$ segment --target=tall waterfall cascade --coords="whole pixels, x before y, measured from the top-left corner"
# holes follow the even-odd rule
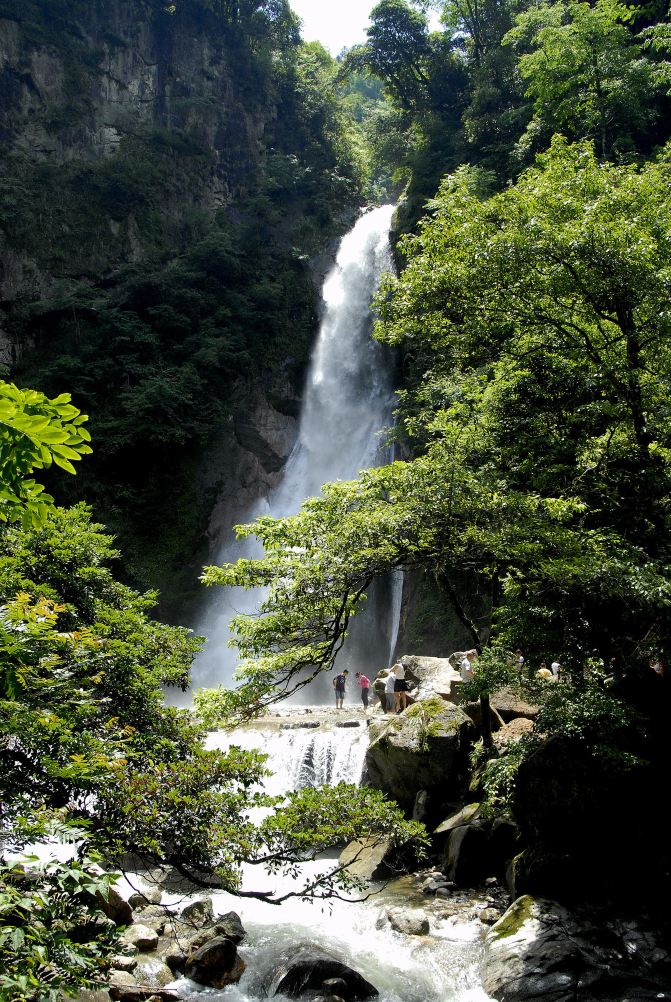
[[[386,205],[364,213],[342,240],[334,266],[322,288],[323,316],[306,380],[296,444],[273,491],[242,515],[240,521],[251,521],[262,514],[280,517],[296,512],[307,497],[317,495],[325,482],[354,478],[361,469],[389,460],[378,433],[391,424],[394,396],[389,352],[371,339],[371,303],[383,273],[393,268],[389,235],[394,206]],[[237,653],[228,647],[230,619],[238,613],[254,613],[263,597],[262,590],[212,589],[207,609],[195,629],[208,640],[194,667],[193,676],[196,686],[231,685]],[[395,650],[403,577],[398,573],[387,587],[370,597],[367,628],[354,630],[341,656],[342,667],[368,669],[386,662]],[[261,556],[260,544],[253,539],[231,540],[226,541],[214,556],[216,564]],[[310,701],[326,700],[330,693],[328,679],[312,689]]]

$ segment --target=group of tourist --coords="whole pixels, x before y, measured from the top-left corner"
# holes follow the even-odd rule
[[[383,708],[386,713],[396,712],[400,713],[408,704],[408,683],[405,677],[405,669],[401,663],[397,662],[390,670],[385,682],[385,698],[383,702]],[[349,671],[346,669],[333,678],[333,686],[335,693],[335,701],[336,709],[342,709],[344,700]],[[361,672],[356,672],[355,676],[360,688],[362,703],[365,711],[369,708],[370,679]]]

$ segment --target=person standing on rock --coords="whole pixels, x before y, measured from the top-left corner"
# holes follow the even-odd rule
[[[407,697],[407,682],[405,678],[405,669],[401,663],[397,662],[392,668],[392,672],[394,676],[394,692],[396,713],[400,713],[408,706]]]
[[[395,694],[394,689],[396,680],[393,671],[390,669],[385,681],[385,696],[386,704],[384,708],[385,713],[393,713],[395,706]]]
[[[361,696],[364,710],[368,710],[368,704],[370,684],[370,680],[362,673],[356,672],[355,676],[357,679],[361,688]]]
[[[333,685],[335,692],[336,709],[342,709],[344,699],[346,683],[348,674],[349,674],[347,669],[346,669],[334,678]]]
[[[469,681],[474,678],[473,663],[477,657],[477,649],[472,649],[465,652],[460,664],[460,672],[461,678],[464,683]]]

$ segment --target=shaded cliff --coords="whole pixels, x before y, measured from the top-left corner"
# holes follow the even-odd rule
[[[324,51],[300,44],[296,22],[284,0],[190,0],[167,6],[154,0],[28,0],[19,7],[11,0],[0,0],[0,210],[0,352],[17,380],[54,393],[71,390],[77,403],[90,413],[95,457],[61,501],[85,495],[110,527],[120,533],[130,575],[142,585],[172,583],[202,546],[210,506],[231,463],[211,468],[209,451],[246,446],[254,455],[254,419],[245,423],[244,411],[259,415],[259,393],[267,407],[296,398],[316,321],[317,295],[307,261],[346,223],[360,198],[356,158],[332,86],[333,70]],[[160,553],[155,552],[157,523],[161,526]]]

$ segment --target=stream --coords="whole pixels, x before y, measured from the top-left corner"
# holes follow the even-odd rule
[[[477,917],[478,911],[493,904],[486,894],[456,893],[449,900],[421,894],[414,876],[405,876],[386,885],[373,884],[367,900],[357,902],[288,900],[278,906],[221,892],[212,893],[215,913],[238,912],[248,936],[238,950],[248,966],[239,983],[220,990],[204,989],[183,978],[173,984],[186,997],[203,996],[228,1002],[253,1002],[265,996],[274,969],[304,945],[322,948],[350,966],[378,988],[381,1002],[485,1002],[490,998],[481,989],[479,971],[482,943],[487,927]],[[341,727],[327,720],[323,706],[297,710],[280,710],[293,724],[264,726],[262,722],[230,733],[212,732],[207,747],[224,749],[234,744],[244,748],[260,748],[270,755],[269,764],[275,770],[264,786],[271,795],[309,785],[343,782],[358,784],[362,778],[367,741],[366,717],[360,708],[348,710],[343,718],[360,726]],[[386,915],[389,908],[421,909],[430,922],[429,935],[411,936],[393,930]],[[261,878],[257,868],[250,868],[243,876],[243,888],[283,891],[292,889],[292,878]],[[302,873],[314,873],[338,857],[335,852],[314,863],[304,865]],[[307,713],[320,720],[319,727],[296,726],[296,719],[307,721]],[[164,903],[184,904],[183,897],[164,895]]]

